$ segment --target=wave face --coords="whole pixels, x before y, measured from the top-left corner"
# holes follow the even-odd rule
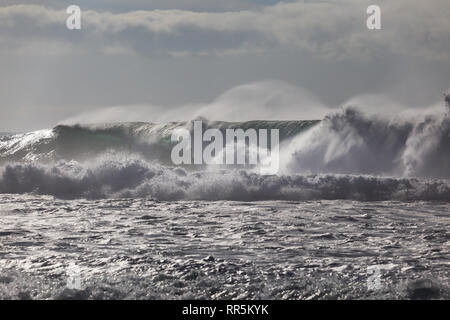
[[[429,200],[450,201],[450,114],[441,111],[413,116],[399,120],[369,116],[353,108],[347,108],[329,115],[321,121],[254,121],[238,123],[202,121],[210,128],[229,129],[280,129],[280,175],[268,176],[256,174],[255,168],[204,167],[198,168],[173,166],[169,155],[173,146],[170,138],[173,131],[182,127],[192,130],[192,122],[177,122],[165,124],[139,123],[128,123],[75,126],[58,126],[53,129],[0,137],[0,193],[32,193],[53,195],[62,198],[147,197],[159,200],[233,200],[245,201],[266,200],[292,200],[345,199],[369,201],[388,200],[411,201]]]
[[[182,128],[192,131],[192,121],[187,122],[176,122],[165,124],[157,124],[141,122],[110,124],[84,125],[67,126],[63,125],[58,126],[51,130],[44,130],[23,134],[0,137],[0,162],[31,160],[49,161],[62,160],[86,160],[111,151],[139,154],[144,158],[164,163],[170,163],[170,155],[172,147],[171,136],[175,130]],[[259,129],[279,129],[282,141],[293,137],[319,122],[317,121],[264,121],[230,122],[210,121],[202,119],[205,128],[216,128],[222,130],[239,128],[246,130],[250,128]]]

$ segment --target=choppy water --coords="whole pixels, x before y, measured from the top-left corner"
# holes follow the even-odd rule
[[[449,268],[450,264],[450,202],[361,202],[344,200],[291,202],[283,201],[249,202],[215,201],[185,201],[161,202],[145,199],[59,200],[49,196],[25,195],[0,195],[0,298],[41,299],[79,298],[84,299],[201,299],[205,298],[220,299],[386,299],[390,298],[435,299],[450,298]]]

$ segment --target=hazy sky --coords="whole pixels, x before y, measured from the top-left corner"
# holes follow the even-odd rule
[[[352,101],[363,103],[377,95],[400,104],[418,108],[430,105],[441,99],[441,94],[450,87],[450,2],[446,0],[370,0],[327,0],[279,1],[271,0],[51,0],[37,1],[3,0],[0,4],[0,131],[24,131],[50,127],[62,121],[131,121],[165,121],[187,119],[199,115],[225,120],[272,119],[291,119],[319,117],[330,108],[335,108]],[[65,25],[66,17],[65,8],[71,4],[79,5],[82,11],[82,30],[68,30]],[[366,26],[368,4],[378,4],[382,11],[382,30],[368,30]]]

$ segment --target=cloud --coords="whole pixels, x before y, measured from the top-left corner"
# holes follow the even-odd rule
[[[27,131],[52,126],[62,120],[87,111],[114,106],[140,106],[146,119],[153,120],[155,115],[143,109],[156,110],[155,114],[167,114],[166,120],[177,120],[179,115],[194,116],[203,107],[200,115],[224,119],[271,118],[320,118],[322,104],[301,89],[311,92],[328,106],[337,107],[354,97],[349,103],[363,106],[367,101],[370,108],[378,112],[381,104],[392,110],[395,103],[374,101],[370,96],[381,95],[405,105],[421,108],[442,100],[441,93],[448,88],[450,80],[450,3],[446,0],[421,1],[417,0],[376,1],[382,8],[382,31],[371,31],[366,28],[366,9],[369,1],[351,0],[294,1],[279,3],[274,0],[158,0],[152,1],[76,0],[83,10],[81,31],[67,31],[65,9],[71,0],[2,0],[0,7],[0,131]],[[266,79],[279,79],[292,84],[293,89],[278,89],[285,86],[263,84]],[[118,119],[129,119],[129,112],[115,110]],[[278,114],[271,111],[272,102],[276,107]],[[219,95],[230,88],[234,88],[228,94]],[[246,98],[234,104],[236,97]]]
[[[150,1],[146,0],[129,0],[125,1],[121,0],[79,0],[75,1],[71,0],[38,0],[39,4],[48,7],[61,9],[69,6],[75,3],[86,9],[101,9],[113,12],[122,12],[136,10],[175,9],[216,12],[221,11],[238,11],[246,9],[254,9],[265,5],[277,3],[279,0],[228,0],[226,1],[220,0],[154,0]],[[32,0],[2,0],[3,5],[31,4]]]
[[[64,11],[36,5],[14,5],[0,8],[0,37],[3,47],[19,51],[20,47],[27,47],[34,38],[54,43],[59,41],[62,47],[72,45],[74,50],[98,50],[106,54],[118,54],[169,55],[173,57],[189,55],[219,55],[252,53],[259,50],[279,50],[280,47],[309,52],[323,58],[334,59],[370,59],[378,55],[390,53],[420,57],[431,60],[450,60],[450,18],[450,6],[447,0],[420,1],[400,0],[395,2],[383,0],[378,1],[382,9],[382,31],[369,31],[366,27],[368,1],[345,0],[347,1],[299,2],[281,3],[237,11],[197,11],[169,9],[165,10],[144,10],[112,13],[101,9],[83,11],[83,30],[77,33],[65,30],[64,23],[67,16]]]

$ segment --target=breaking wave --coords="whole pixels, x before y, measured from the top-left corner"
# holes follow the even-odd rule
[[[61,161],[55,164],[21,164],[7,165],[2,171],[0,181],[0,193],[31,193],[51,195],[61,198],[90,198],[147,197],[159,200],[227,200],[246,201],[269,200],[290,200],[345,199],[366,201],[393,200],[405,201],[412,200],[429,200],[450,201],[450,184],[449,180],[401,178],[390,178],[359,175],[333,175],[327,174],[264,176],[242,170],[223,170],[213,171],[209,170],[190,172],[180,168],[170,168],[137,158],[112,157],[99,159],[89,164]]]
[[[450,119],[448,111],[438,110],[425,114],[389,119],[376,116],[368,116],[354,108],[347,108],[339,112],[329,115],[319,124],[303,134],[299,135],[283,148],[284,152],[284,164],[285,172],[294,173],[308,172],[317,173],[365,174],[402,177],[450,178]]]
[[[173,146],[171,136],[173,132],[182,128],[193,131],[193,121],[187,122],[175,122],[164,124],[158,124],[142,122],[103,124],[77,125],[70,126],[60,125],[51,129],[16,135],[0,136],[0,162],[17,161],[27,161],[88,160],[100,155],[105,152],[112,151],[138,154],[147,159],[170,164],[170,153]],[[281,141],[294,137],[320,121],[259,121],[235,122],[209,121],[201,118],[205,128],[216,128],[222,130],[239,128],[246,130],[250,128],[257,129],[279,129]]]
[[[170,158],[172,132],[182,127],[192,130],[192,122],[177,122],[165,124],[155,124],[142,122],[93,125],[58,126],[53,129],[17,135],[0,136],[0,193],[33,193],[53,195],[62,198],[149,197],[160,200],[200,199],[205,200],[300,200],[323,199],[382,200],[431,200],[450,201],[450,119],[448,111],[440,110],[413,115],[399,119],[368,115],[355,108],[346,108],[325,117],[322,121],[282,121],[214,122],[203,120],[207,127],[224,130],[229,128],[280,129],[280,174],[273,176],[257,175],[253,168],[184,167],[180,168],[173,167]]]

